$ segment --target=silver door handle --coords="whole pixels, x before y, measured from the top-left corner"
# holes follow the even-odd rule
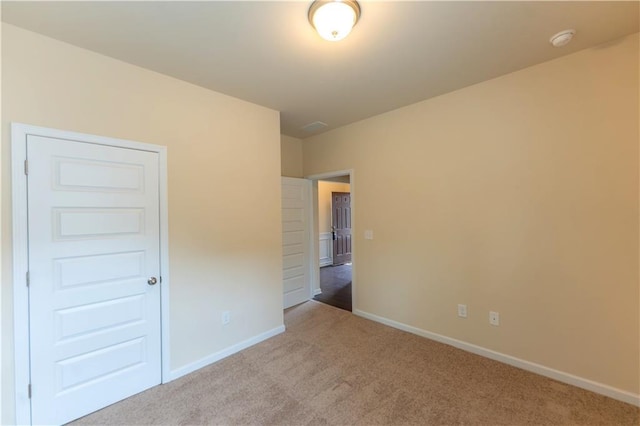
[[[156,277],[152,277],[147,281],[148,283],[148,285],[154,285],[158,282],[157,281]]]

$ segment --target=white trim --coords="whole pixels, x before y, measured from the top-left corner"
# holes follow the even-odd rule
[[[214,363],[247,348],[284,332],[286,327],[282,325],[275,328],[238,343],[191,363],[170,372],[171,380],[174,380]]]
[[[316,288],[315,290],[314,288],[313,295],[316,296],[322,294],[322,292],[321,288]]]
[[[333,178],[341,176],[350,175],[350,184],[352,183],[353,173],[353,169],[347,169],[343,170],[316,174],[305,176],[306,179],[315,180],[322,180],[330,178]]]
[[[314,225],[313,198],[313,194],[312,181],[305,179],[307,182],[306,189],[307,202],[306,211],[308,223],[309,224],[307,232],[307,246],[309,247],[307,269],[307,273],[309,281],[309,290],[310,292],[309,299],[312,299],[316,294],[316,288],[318,291],[320,287],[319,276],[314,270],[315,264],[314,259],[318,258],[317,248],[314,243]]]
[[[318,181],[311,180],[312,192],[312,198],[309,202],[310,206],[310,210],[312,217],[312,224],[313,224],[311,233],[310,246],[312,250],[318,250],[319,244],[317,237],[319,230],[318,214],[319,210],[319,196]],[[320,279],[319,254],[315,252],[313,253],[310,265],[311,273],[314,280],[314,286],[313,284],[314,291],[321,291],[321,283]]]
[[[163,383],[168,381],[170,364],[169,328],[169,260],[167,171],[167,147],[139,142],[16,123],[11,123],[12,156],[12,205],[13,239],[12,243],[13,259],[14,349],[16,424],[31,424],[30,402],[27,392],[27,386],[30,381],[29,360],[29,338],[22,338],[29,335],[28,293],[25,281],[28,263],[27,182],[23,169],[27,154],[27,136],[32,135],[146,151],[159,153],[160,249],[160,264],[162,281],[161,290],[161,345],[162,366],[161,379]]]
[[[597,382],[571,374],[495,351],[479,346],[442,335],[418,328],[357,309],[353,309],[353,313],[361,317],[398,329],[439,342],[488,358],[568,384],[640,407],[640,395],[619,389]]]
[[[309,249],[307,257],[307,274],[309,281],[309,300],[314,297],[314,289],[320,287],[319,279],[314,272],[313,267],[314,267],[314,263],[313,259],[317,257],[318,255],[316,251],[318,249],[313,245],[314,237],[314,217],[312,205],[313,192],[312,187],[312,181],[305,179],[306,183],[305,188],[305,195],[307,199],[307,204],[305,210],[307,216],[308,226],[306,238]]]
[[[29,332],[28,291],[26,285],[26,274],[28,267],[27,181],[23,166],[27,157],[26,142],[26,135],[29,129],[17,124],[12,124],[11,130],[12,150],[12,212],[13,234],[12,248],[13,254],[13,266],[12,270],[13,282],[14,334],[14,370],[15,418],[16,424],[31,424],[31,413],[27,387],[30,381],[29,360]],[[17,338],[22,336],[27,336],[27,338]]]
[[[333,247],[332,232],[323,232],[319,234],[319,266],[321,267],[331,265],[333,264],[333,257],[332,259],[333,251]],[[322,250],[324,245],[324,251]]]
[[[171,349],[170,344],[170,285],[169,262],[169,218],[168,211],[169,207],[168,192],[168,182],[167,151],[166,147],[159,147],[159,187],[160,233],[160,265],[161,287],[161,355],[162,359],[161,376],[161,383],[167,383],[170,379],[170,371],[171,367],[170,358]]]

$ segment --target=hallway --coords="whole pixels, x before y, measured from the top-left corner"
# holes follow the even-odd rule
[[[328,266],[320,268],[320,286],[322,293],[315,296],[313,299],[348,311],[352,311],[352,264],[345,264],[337,266]]]

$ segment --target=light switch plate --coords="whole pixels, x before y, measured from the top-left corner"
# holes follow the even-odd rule
[[[364,238],[368,240],[373,240],[373,231],[371,230],[365,230],[364,234]]]
[[[467,316],[467,305],[463,304],[458,304],[458,316],[462,318],[466,318]]]

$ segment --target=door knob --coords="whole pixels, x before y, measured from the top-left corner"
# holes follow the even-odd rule
[[[156,277],[152,277],[147,281],[149,285],[154,285],[158,282],[157,281]]]

